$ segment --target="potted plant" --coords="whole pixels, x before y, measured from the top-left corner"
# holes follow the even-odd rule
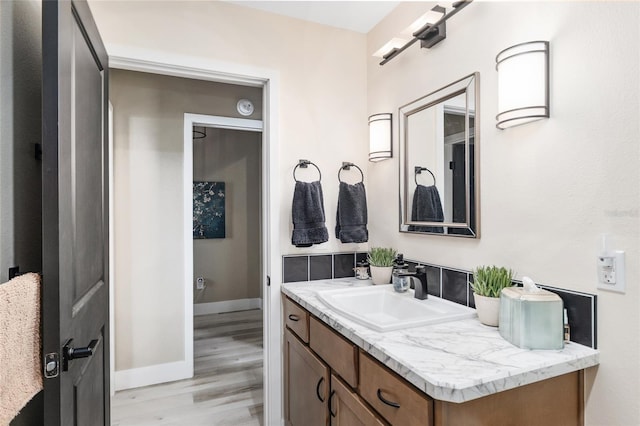
[[[374,247],[369,250],[368,259],[370,265],[371,275],[373,284],[390,284],[392,272],[393,267],[393,263],[396,257],[396,250],[390,248]]]
[[[480,266],[473,271],[473,275],[474,281],[471,285],[473,291],[477,314],[479,319],[483,324],[491,326],[498,326],[500,299],[500,293],[503,288],[512,286],[513,271],[503,267],[489,266]]]

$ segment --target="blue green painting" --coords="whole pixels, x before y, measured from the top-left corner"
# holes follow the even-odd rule
[[[225,238],[225,182],[209,182],[193,181],[193,239],[202,239]]]

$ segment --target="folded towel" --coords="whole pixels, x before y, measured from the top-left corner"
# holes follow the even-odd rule
[[[325,215],[323,201],[323,193],[320,181],[310,182],[306,182],[296,181],[293,199],[292,212],[292,216],[294,228],[292,235],[292,244],[298,247],[309,247],[314,244],[318,244],[328,241],[328,231],[325,224]]]
[[[354,185],[348,184],[340,181],[339,190],[335,229],[336,237],[343,243],[361,243],[368,242],[366,194],[364,184],[360,182]]]
[[[444,222],[444,216],[442,206],[437,187],[433,185],[429,186],[417,185],[413,198],[411,218],[412,221],[427,222]],[[443,233],[443,227],[439,227],[415,225],[410,225],[408,230],[413,231],[439,233]]]
[[[40,306],[40,278],[38,274],[30,273],[19,276],[4,284],[0,284],[0,425],[8,425],[19,412],[43,387],[41,365]]]

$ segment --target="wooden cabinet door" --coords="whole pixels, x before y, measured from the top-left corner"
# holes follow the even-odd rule
[[[386,424],[371,410],[366,405],[353,391],[332,373],[331,380],[331,394],[329,403],[331,420],[331,426],[383,426]]]
[[[329,368],[309,349],[287,329],[285,333],[285,417],[287,426],[325,426],[329,424],[329,415],[327,407],[327,402],[329,387]]]

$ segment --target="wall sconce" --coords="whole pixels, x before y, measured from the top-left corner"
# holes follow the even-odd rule
[[[374,162],[392,158],[392,127],[391,123],[392,117],[392,113],[380,113],[369,116],[369,138],[370,142],[369,161]]]
[[[501,51],[496,57],[496,69],[498,73],[498,109],[496,128],[503,129],[549,117],[549,41],[534,41],[515,45]]]

